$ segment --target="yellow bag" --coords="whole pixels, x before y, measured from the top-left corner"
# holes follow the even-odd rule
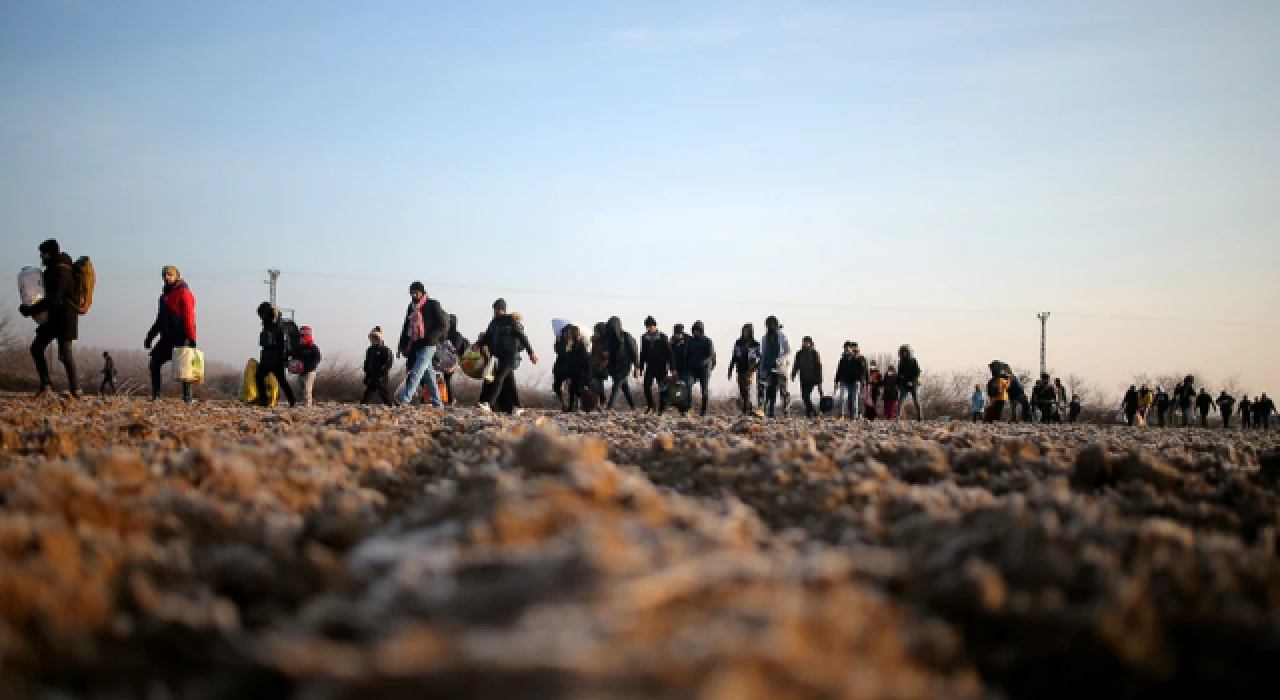
[[[238,396],[240,401],[247,403],[255,403],[259,398],[256,386],[256,373],[258,366],[258,361],[254,359],[249,359],[246,365]],[[274,375],[268,375],[265,381],[268,407],[274,407],[277,401],[279,393],[279,385]]]

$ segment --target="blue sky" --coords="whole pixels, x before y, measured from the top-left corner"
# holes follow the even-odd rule
[[[482,329],[495,295],[519,309],[548,360],[553,315],[588,323],[619,314],[636,333],[649,313],[665,326],[701,318],[725,351],[741,324],[776,312],[793,335],[813,335],[832,361],[846,337],[885,351],[910,341],[927,367],[962,370],[998,357],[1029,366],[1038,362],[1038,310],[1050,310],[1050,365],[1114,388],[1134,373],[1196,369],[1212,378],[1238,375],[1255,390],[1280,389],[1274,349],[1280,340],[1274,273],[1280,254],[1280,4],[1272,2],[554,2],[9,2],[0,5],[0,255],[17,272],[47,236],[95,260],[101,279],[98,305],[82,325],[83,343],[138,346],[154,313],[160,265],[178,264],[198,297],[201,345],[216,359],[239,363],[255,352],[254,306],[265,296],[265,267],[281,268],[281,305],[295,308],[330,354],[359,355],[369,326],[398,328],[410,280],[422,279],[472,336]]]

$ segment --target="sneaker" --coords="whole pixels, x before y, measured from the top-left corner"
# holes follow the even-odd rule
[[[480,403],[476,406],[481,412],[488,413],[492,412],[491,406],[487,403]]]
[[[525,414],[525,409],[521,408],[514,408],[512,414],[514,416],[521,416]]]

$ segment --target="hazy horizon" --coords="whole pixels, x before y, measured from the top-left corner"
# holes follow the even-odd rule
[[[1235,375],[1253,392],[1280,392],[1280,316],[1271,282],[1280,250],[1280,41],[1280,4],[1261,2],[1016,3],[866,2],[553,3],[537,7],[488,2],[445,7],[431,3],[92,3],[68,1],[0,5],[0,254],[12,269],[38,263],[38,242],[54,236],[70,254],[92,256],[100,278],[95,307],[81,322],[81,345],[139,348],[155,312],[161,265],[179,265],[197,297],[200,344],[212,360],[238,365],[256,354],[256,305],[267,297],[265,268],[281,268],[280,303],[313,328],[325,354],[360,359],[371,326],[398,334],[411,281],[421,279],[474,339],[499,295],[521,312],[543,363],[520,373],[550,372],[553,316],[588,325],[617,314],[637,337],[648,314],[663,327],[703,319],[720,352],[719,386],[740,325],[778,315],[794,343],[813,335],[826,360],[828,387],[843,339],[880,353],[911,343],[926,370],[966,370],[998,358],[1026,368],[1039,366],[1039,311],[1050,311],[1048,363],[1060,377],[1078,373],[1111,393],[1135,375],[1197,370],[1219,382]],[[0,301],[24,332],[12,281]]]

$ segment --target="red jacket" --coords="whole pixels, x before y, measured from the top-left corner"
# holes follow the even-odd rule
[[[148,334],[148,341],[159,334],[163,346],[181,346],[187,342],[196,340],[195,299],[185,281],[180,280],[172,285],[167,287],[161,296],[156,320]]]

